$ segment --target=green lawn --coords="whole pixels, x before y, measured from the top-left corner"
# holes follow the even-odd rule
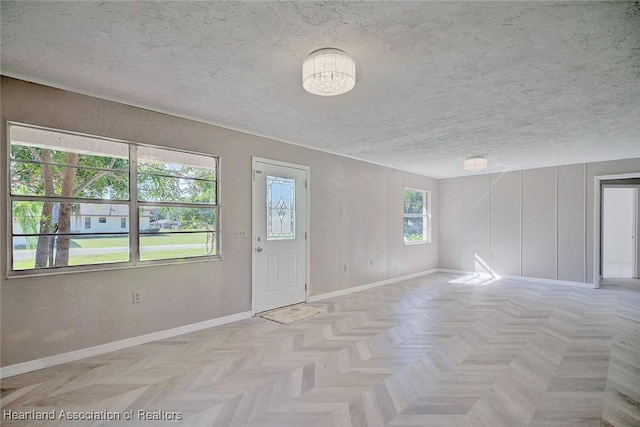
[[[125,237],[93,237],[89,238],[74,238],[71,242],[71,248],[99,249],[104,248],[123,248],[120,252],[112,253],[71,255],[69,265],[84,265],[120,262],[129,262],[128,255],[129,240]],[[161,233],[141,236],[141,248],[156,246],[166,246],[196,244],[202,245],[207,241],[204,232],[200,234],[187,234]],[[204,255],[202,248],[164,248],[141,253],[141,261],[177,258],[184,258]],[[35,259],[24,260],[14,261],[14,270],[21,270],[34,269]],[[14,253],[19,253],[21,249],[17,249]]]
[[[181,244],[196,244],[203,243],[207,240],[204,234],[197,234],[193,233],[187,234],[160,233],[149,235],[141,235],[141,246],[155,246]],[[89,238],[72,238],[72,247],[91,248],[101,248],[124,247],[128,247],[128,237],[93,237]]]
[[[71,266],[110,263],[119,262],[129,262],[127,251],[119,253],[93,254],[79,255],[71,257],[69,264]],[[146,251],[142,254],[142,261],[166,259],[195,257],[204,255],[203,249],[162,250]],[[31,259],[27,260],[14,261],[14,270],[23,270],[34,269],[35,260]]]

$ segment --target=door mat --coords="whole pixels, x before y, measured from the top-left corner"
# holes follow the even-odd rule
[[[322,312],[316,308],[303,303],[304,304],[298,304],[264,313],[260,315],[263,318],[282,324],[289,324],[299,320],[314,316]]]

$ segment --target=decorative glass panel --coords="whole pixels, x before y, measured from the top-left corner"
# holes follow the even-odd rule
[[[295,191],[296,184],[295,179],[289,178],[271,176],[267,176],[267,240],[291,240],[296,238],[295,231],[295,216],[296,212]]]

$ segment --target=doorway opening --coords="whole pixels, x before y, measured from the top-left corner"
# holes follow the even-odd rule
[[[599,288],[601,280],[606,279],[607,283],[618,281],[630,282],[640,284],[640,243],[637,235],[640,230],[640,173],[631,173],[618,175],[596,176],[594,182],[594,227],[593,278],[594,288]]]
[[[616,186],[604,184],[602,195],[602,279],[621,278],[637,278],[637,259],[636,255],[637,249],[635,242],[637,233],[637,186]]]

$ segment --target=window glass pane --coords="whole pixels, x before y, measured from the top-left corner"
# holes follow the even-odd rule
[[[216,231],[216,208],[197,208],[175,207],[141,206],[139,209],[139,229],[141,233],[194,231]]]
[[[404,214],[423,214],[425,211],[425,206],[426,202],[425,197],[425,192],[422,191],[406,189],[404,192]]]
[[[166,150],[147,147],[138,147],[138,200],[143,201],[157,201],[216,204],[216,159],[212,157],[170,150]]]
[[[296,212],[295,189],[296,184],[295,179],[271,176],[267,176],[267,240],[290,240],[296,238],[295,231],[295,218]]]
[[[10,153],[11,195],[82,197],[87,198],[118,199],[125,200],[129,198],[129,165],[127,144],[99,138],[67,134],[62,132],[32,128],[11,124],[10,129],[11,146]],[[65,180],[73,185],[64,186]]]
[[[55,165],[45,165],[29,163],[23,163],[12,161],[10,165],[11,171],[11,195],[45,196],[52,197],[58,196],[101,199],[129,200],[129,172],[120,170],[108,171],[101,170],[77,168]],[[73,186],[65,192],[63,181],[65,176],[72,177]]]
[[[423,241],[425,236],[424,235],[424,217],[404,217],[404,236],[406,241],[412,242]]]
[[[94,136],[80,135],[74,134],[48,129],[43,129],[12,123],[10,125],[10,137],[12,146],[13,144],[40,150],[45,149],[76,153],[80,155],[104,156],[110,158],[115,158],[128,159],[129,153],[128,144]],[[11,159],[15,158],[12,151]]]
[[[109,204],[85,203],[37,202],[27,201],[13,201],[12,206],[12,227],[14,235],[37,234],[73,234],[118,233],[122,232],[120,219],[129,217],[129,208],[127,204],[107,203]]]
[[[139,167],[142,166],[141,170],[158,165],[167,166],[164,170],[175,176],[197,177],[215,180],[216,158],[209,156],[184,152],[175,150],[156,148],[144,146],[138,146],[138,157]]]
[[[153,202],[158,201],[190,203],[197,203],[216,204],[216,182],[206,180],[177,178],[169,176],[154,174],[138,173],[138,197],[139,201]]]
[[[169,232],[159,231],[154,233],[144,233],[140,235],[140,260],[145,261],[178,258],[184,258],[217,255],[216,238],[215,232]]]
[[[112,263],[129,261],[129,239],[127,234],[114,234],[110,235],[65,235],[43,236],[13,236],[12,247],[13,270],[25,270],[61,267]],[[63,248],[68,245],[68,249]]]

